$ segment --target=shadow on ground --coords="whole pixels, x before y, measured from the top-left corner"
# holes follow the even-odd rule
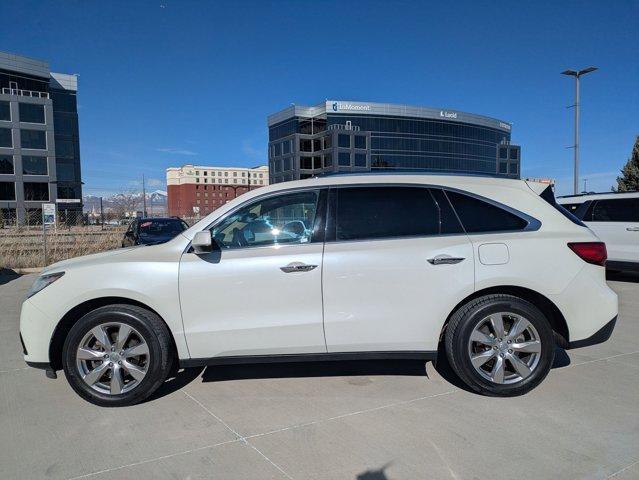
[[[0,285],[3,285],[12,281],[20,277],[21,275],[10,269],[0,268]]]

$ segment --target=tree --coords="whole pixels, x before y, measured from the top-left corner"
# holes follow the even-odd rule
[[[639,136],[637,136],[634,145],[630,159],[628,161],[621,171],[622,176],[617,177],[617,188],[613,187],[613,191],[623,192],[634,191],[639,191]]]
[[[133,190],[129,190],[116,194],[112,199],[112,205],[111,212],[119,219],[125,219],[126,217],[135,215],[140,199],[140,195]]]

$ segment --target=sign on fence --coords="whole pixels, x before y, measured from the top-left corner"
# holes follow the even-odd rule
[[[53,203],[43,203],[42,206],[43,224],[46,228],[46,226],[55,226],[56,220],[56,205]]]

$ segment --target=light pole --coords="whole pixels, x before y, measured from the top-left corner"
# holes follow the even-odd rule
[[[573,147],[574,151],[574,177],[573,184],[574,194],[578,194],[579,166],[579,128],[580,106],[580,77],[586,74],[597,70],[597,67],[592,66],[581,70],[576,71],[574,70],[568,70],[561,72],[562,74],[575,77],[575,102],[573,106],[575,110],[574,143]]]

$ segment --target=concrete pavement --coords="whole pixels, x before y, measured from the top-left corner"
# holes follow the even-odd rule
[[[0,277],[0,477],[4,479],[211,479],[349,479],[372,480],[397,479],[637,479],[639,473],[639,277],[619,277],[609,283],[620,294],[621,308],[616,330],[608,343],[559,354],[555,367],[541,386],[526,396],[507,399],[481,397],[457,387],[431,365],[417,362],[353,362],[341,363],[225,366],[184,372],[164,386],[151,400],[133,407],[111,409],[95,407],[76,396],[63,377],[47,381],[42,371],[25,368],[17,335],[20,303],[35,276]]]

